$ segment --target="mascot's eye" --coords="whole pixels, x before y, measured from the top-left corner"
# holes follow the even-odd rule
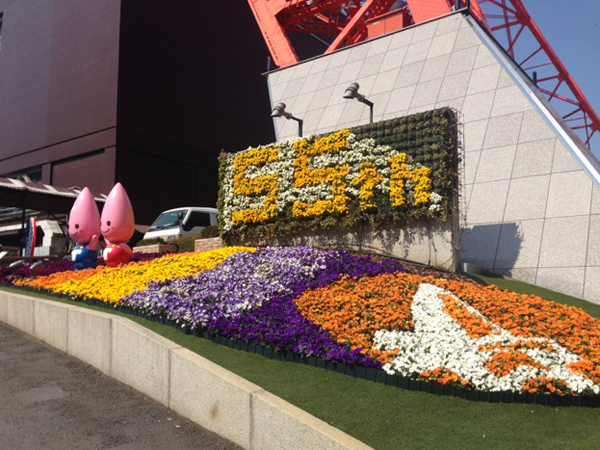
[[[79,229],[79,224],[75,224],[74,228],[75,226],[75,229]]]
[[[111,225],[111,221],[109,221],[111,220],[107,221],[107,226],[110,226]]]

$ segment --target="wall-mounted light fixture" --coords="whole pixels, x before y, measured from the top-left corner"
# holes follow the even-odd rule
[[[279,103],[272,109],[271,117],[283,117],[289,120],[289,119],[294,120],[298,122],[298,134],[301,138],[303,134],[303,120],[295,117],[290,113],[285,111],[286,106],[285,103]]]
[[[374,104],[370,101],[363,95],[358,92],[359,84],[354,82],[347,87],[343,97],[346,99],[356,99],[361,102],[369,106],[370,110],[370,123],[373,123],[373,108]]]

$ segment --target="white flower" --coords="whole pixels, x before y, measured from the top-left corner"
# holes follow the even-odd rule
[[[400,354],[383,368],[390,374],[397,373],[406,376],[417,374],[443,366],[453,371],[479,389],[494,391],[521,391],[523,384],[529,380],[543,375],[563,380],[572,391],[580,393],[587,389],[600,394],[600,388],[585,376],[569,369],[566,365],[581,360],[578,356],[551,340],[543,338],[527,338],[517,337],[500,327],[492,324],[479,312],[456,297],[450,292],[423,282],[414,296],[411,308],[415,332],[377,331],[374,338],[374,348],[387,350],[400,349]],[[506,347],[511,344],[528,341],[544,344],[537,348],[522,350],[531,358],[545,368],[538,368],[527,365],[521,365],[512,370],[505,376],[498,376],[486,367],[491,358],[501,350],[486,352],[479,349],[496,344]],[[479,316],[485,322],[492,325],[491,334],[477,339],[470,338],[465,330],[445,311],[443,301],[439,298],[441,294],[450,296],[472,314]],[[548,345],[552,347],[551,351],[547,349]]]
[[[437,193],[436,192],[432,192],[430,196],[430,202],[434,204],[438,204],[442,201],[443,197]]]
[[[351,182],[360,176],[362,163],[375,164],[377,174],[383,177],[382,181],[375,186],[375,190],[386,196],[390,191],[390,178],[391,169],[390,158],[400,152],[386,145],[376,145],[375,140],[370,138],[358,141],[352,132],[347,139],[348,147],[337,153],[326,153],[309,157],[309,170],[334,167],[348,166],[347,173],[342,181],[346,186],[346,195],[351,199],[357,199],[361,193],[359,187],[351,186]],[[299,188],[294,187],[294,173],[296,153],[292,145],[301,138],[296,138],[285,141],[255,148],[250,148],[246,151],[269,148],[276,149],[279,153],[277,161],[246,168],[244,175],[249,180],[271,175],[277,175],[277,211],[281,213],[293,207],[295,202],[314,203],[320,200],[329,200],[333,198],[331,182],[325,182]],[[234,194],[234,170],[233,166],[235,158],[244,152],[232,155],[226,155],[224,176],[220,187],[223,201],[221,213],[224,231],[230,231],[234,226],[232,218],[234,211],[264,208],[265,196],[258,195],[246,196]],[[430,211],[437,212],[441,210],[440,204],[442,197],[432,192]],[[408,196],[414,195],[414,183],[407,179],[406,184]],[[314,138],[306,137],[307,142],[312,142]]]

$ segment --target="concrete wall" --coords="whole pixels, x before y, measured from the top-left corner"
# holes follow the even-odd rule
[[[222,241],[220,237],[216,237],[212,238],[207,238],[199,239],[195,240],[195,244],[194,251],[197,252],[201,252],[208,251],[224,247],[225,245],[223,241]]]
[[[121,0],[83,2],[76,0],[46,1],[20,0],[0,2],[0,11],[3,15],[0,66],[0,164],[3,174],[30,169],[41,166],[43,182],[60,186],[87,186],[96,192],[108,192],[114,183],[114,159],[117,111],[118,55]]]
[[[125,318],[61,303],[0,291],[0,321],[35,337],[95,367],[102,372],[134,388],[205,428],[247,449],[256,450],[284,449],[288,450],[341,449],[370,450],[368,446],[221,367]]]
[[[263,122],[269,113],[267,88],[260,73],[264,68],[268,51],[247,2],[213,2],[210,9],[212,17],[227,18],[228,32],[223,33],[223,20],[206,20],[206,2],[174,2],[170,0],[112,0],[92,1],[70,0],[0,0],[2,18],[2,45],[0,56],[0,175],[41,169],[42,182],[58,186],[86,186],[96,193],[108,193],[117,181],[123,184],[134,207],[137,224],[150,224],[161,211],[184,205],[214,206],[217,200],[218,154],[224,147],[237,150],[251,143],[272,142],[274,132]],[[215,35],[220,43],[214,46]]]
[[[134,252],[145,253],[149,253],[172,252],[176,251],[176,246],[171,244],[161,243],[157,244],[138,246],[134,247]]]
[[[365,227],[358,227],[347,230],[337,230],[301,231],[292,236],[280,238],[276,238],[232,240],[231,245],[250,245],[254,246],[275,245],[295,246],[304,245],[322,248],[338,248],[370,252],[381,255],[385,255],[430,265],[452,271],[457,271],[459,264],[458,239],[458,227],[456,221],[452,220],[443,223],[433,220],[421,220],[395,228],[385,228],[375,231]]]
[[[368,107],[354,100],[343,99],[345,88],[352,82],[359,82],[361,93],[374,103],[374,122],[445,106],[456,108],[463,125],[460,201],[461,221],[461,259],[511,277],[600,303],[600,245],[595,237],[600,231],[600,200],[598,163],[569,130],[561,126],[561,121],[521,70],[509,60],[500,48],[470,17],[457,13],[270,73],[268,79],[272,103],[285,102],[288,111],[303,119],[305,136],[368,123]],[[295,137],[297,131],[296,122],[275,118],[274,124],[279,140]]]

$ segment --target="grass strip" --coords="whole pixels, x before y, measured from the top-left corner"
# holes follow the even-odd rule
[[[37,294],[25,294],[124,316],[226,368],[379,450],[414,449],[481,449],[505,449],[509,448],[532,449],[594,449],[600,437],[600,430],[597,425],[600,418],[600,408],[594,409],[571,407],[552,408],[537,405],[482,403],[395,388],[300,364],[273,360],[257,355],[229,349],[211,341],[184,334],[174,328],[115,311]],[[529,294],[532,287],[545,298],[582,307],[596,317],[600,317],[600,307],[584,301],[515,281],[477,276],[485,281],[512,290]],[[12,292],[22,292],[9,288],[3,288]]]
[[[584,310],[592,316],[600,318],[600,305],[596,304],[574,297],[537,286],[511,279],[507,279],[500,277],[475,274],[467,274],[474,279],[485,282],[487,284],[493,284],[502,289],[540,297],[547,300],[552,300],[559,303],[576,306]]]

